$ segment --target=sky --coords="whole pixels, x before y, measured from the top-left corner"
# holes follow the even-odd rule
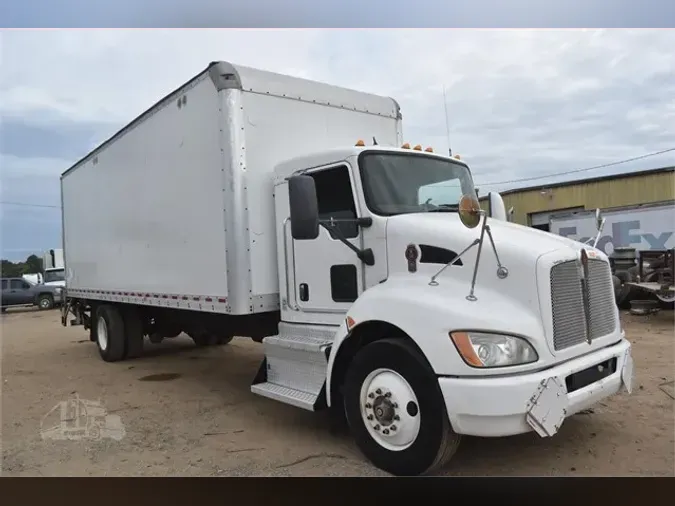
[[[397,98],[403,112],[404,140],[446,151],[448,147],[443,92],[445,86],[451,148],[470,164],[480,193],[548,183],[566,178],[538,177],[609,163],[675,147],[675,30],[455,30],[433,29],[350,30],[320,29],[292,30],[214,29],[202,30],[6,30],[0,33],[0,201],[38,205],[34,206],[0,204],[2,238],[0,256],[14,260],[24,259],[28,254],[60,246],[59,174],[160,98],[205,68],[210,61],[223,60]],[[662,155],[565,177],[576,178],[675,165],[675,150]],[[17,8],[7,23],[28,25]],[[182,24],[200,24],[185,10]],[[72,19],[64,25],[78,26]]]

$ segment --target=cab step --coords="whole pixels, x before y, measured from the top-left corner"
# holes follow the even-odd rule
[[[336,326],[299,325],[280,323],[279,328],[279,335],[264,338],[265,357],[251,387],[253,393],[311,411],[316,411],[326,406],[325,389],[328,359]]]

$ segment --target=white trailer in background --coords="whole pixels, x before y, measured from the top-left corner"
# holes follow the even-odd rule
[[[663,250],[675,247],[675,202],[665,202],[654,204],[650,204],[602,210],[602,215],[606,220],[602,234],[596,246],[607,255],[611,255],[615,247],[632,247],[638,251],[649,250]],[[550,217],[550,232],[572,239],[585,242],[596,235],[595,219],[595,211],[585,211],[557,214]]]
[[[670,262],[669,250],[675,249],[675,201],[666,201],[657,203],[608,209],[603,212],[605,222],[602,234],[596,246],[609,256],[613,256],[615,248],[621,248],[633,256],[634,260],[628,259],[627,265],[623,265],[625,261],[616,260],[615,271],[615,286],[617,301],[621,304],[625,304],[637,297],[644,297],[646,292],[653,294],[662,302],[672,304],[675,300],[675,287],[673,281],[672,269],[663,276],[651,269],[649,263],[666,260]],[[559,235],[585,242],[594,235],[595,219],[593,210],[552,215],[550,221],[550,231]]]
[[[160,101],[61,175],[67,299],[61,323],[84,324],[105,362],[140,356],[147,335],[153,343],[186,332],[199,345],[226,344],[236,335],[264,342],[265,356],[251,388],[254,393],[312,411],[329,408],[338,419],[345,418],[361,450],[376,466],[398,475],[428,473],[452,457],[462,434],[491,437],[535,431],[543,437],[555,435],[566,417],[632,385],[631,348],[620,326],[606,254],[578,242],[485,216],[480,211],[469,167],[462,161],[401,143],[401,116],[395,100],[218,61]],[[497,195],[491,195],[496,216],[506,216]]]

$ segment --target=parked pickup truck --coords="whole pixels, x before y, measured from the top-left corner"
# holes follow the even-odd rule
[[[21,278],[2,278],[1,283],[2,288],[1,309],[3,313],[9,307],[35,305],[42,309],[50,309],[61,303],[62,297],[62,287],[39,284],[33,284]]]

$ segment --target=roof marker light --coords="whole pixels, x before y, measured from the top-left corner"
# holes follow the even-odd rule
[[[427,147],[425,150],[425,152],[433,153],[433,148],[431,147]]]
[[[454,155],[454,158],[458,160],[461,160],[461,158],[459,154],[455,154],[457,155]]]
[[[355,145],[355,146],[360,147],[364,147],[365,145],[364,141],[362,140],[358,140]]]
[[[413,149],[419,151],[423,150],[422,149],[422,146],[420,144],[416,145]]]
[[[410,149],[410,145],[409,143],[405,143],[400,147],[403,149]]]

